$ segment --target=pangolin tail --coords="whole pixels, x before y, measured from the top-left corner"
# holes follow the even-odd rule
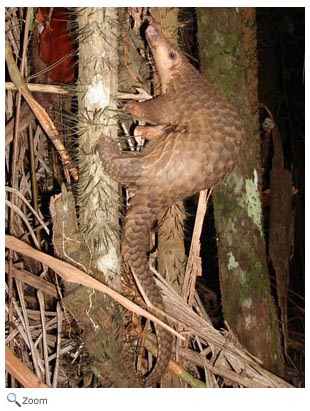
[[[164,307],[163,301],[158,288],[149,267],[148,253],[150,248],[150,232],[156,217],[165,204],[161,201],[159,202],[154,199],[150,200],[150,186],[144,189],[140,187],[131,200],[130,205],[126,213],[122,248],[123,259],[135,276],[151,304],[163,311]],[[97,145],[99,155],[106,173],[116,180],[124,184],[134,192],[135,183],[142,173],[142,158],[132,153],[121,153],[115,141],[104,135],[102,135]],[[159,382],[167,368],[171,354],[172,340],[172,335],[162,328],[155,325],[158,347],[156,364],[151,372],[145,379],[145,386],[151,386]],[[166,318],[157,315],[162,321]]]
[[[154,210],[148,204],[147,198],[144,198],[137,193],[132,200],[132,204],[128,210],[125,220],[124,235],[122,246],[122,250],[124,261],[128,264],[138,280],[147,297],[153,305],[161,310],[165,310],[161,295],[150,270],[149,265],[148,257],[150,238],[150,231],[155,218]],[[162,328],[156,325],[155,327],[156,331],[158,347],[156,364],[151,372],[145,379],[145,386],[151,386],[159,382],[162,376],[166,370],[171,356],[172,339],[172,335]],[[166,319],[157,315],[162,321]]]

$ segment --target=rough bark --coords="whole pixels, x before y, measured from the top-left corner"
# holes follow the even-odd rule
[[[242,344],[251,352],[263,361],[264,367],[281,374],[283,363],[276,312],[271,294],[262,224],[262,212],[260,196],[261,186],[260,144],[258,126],[257,71],[255,9],[218,8],[198,9],[198,36],[201,60],[201,70],[212,83],[217,83],[238,107],[244,119],[247,133],[239,164],[225,182],[215,189],[213,197],[216,227],[218,234],[218,254],[223,313],[225,319]]]
[[[104,173],[98,156],[95,150],[96,143],[102,133],[117,138],[117,132],[116,105],[118,61],[118,39],[119,35],[117,9],[111,8],[86,8],[78,10],[79,40],[79,93],[78,97],[79,113],[79,166],[80,170],[78,191],[79,221],[80,226],[91,249],[97,268],[104,273],[105,281],[116,289],[120,290],[119,261],[120,250],[119,239],[119,208],[118,185]]]
[[[95,374],[102,387],[139,387],[142,383],[135,373],[133,356],[134,352],[125,337],[126,329],[123,321],[124,310],[108,296],[83,286],[68,282],[64,282],[65,297],[62,301],[66,311],[70,313],[82,331],[82,338],[90,358],[87,365],[83,363],[81,372],[86,382],[85,376]],[[52,199],[50,207],[53,224],[53,244],[57,256],[80,269],[87,271],[97,280],[102,281],[102,273],[93,266],[91,253],[84,236],[78,226],[75,210],[75,201],[72,193],[67,191],[63,185],[61,194],[56,196]]]
[[[117,291],[121,291],[120,264],[119,217],[118,185],[105,175],[95,149],[96,142],[102,133],[117,137],[117,121],[114,110],[116,106],[118,51],[118,23],[117,8],[85,8],[78,9],[79,63],[78,97],[79,161],[80,172],[77,194],[77,201],[79,208],[79,228],[76,219],[73,198],[65,193],[55,201],[56,218],[54,220],[54,231],[58,237],[53,240],[60,245],[59,254],[70,262],[91,272],[94,277]],[[107,296],[81,286],[70,288],[66,285],[66,295],[63,302],[66,309],[70,312],[82,331],[85,346],[90,356],[90,370],[99,380],[102,387],[140,387],[142,382],[135,372],[134,350],[129,347],[124,320],[124,310]]]

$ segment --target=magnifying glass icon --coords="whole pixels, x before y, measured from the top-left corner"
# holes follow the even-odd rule
[[[7,396],[7,400],[10,402],[15,402],[17,406],[21,407],[20,403],[18,402],[16,398],[16,394],[14,393],[9,393]]]

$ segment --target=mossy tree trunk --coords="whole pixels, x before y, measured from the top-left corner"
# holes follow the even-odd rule
[[[260,144],[258,118],[257,73],[255,9],[219,8],[199,8],[198,13],[198,36],[201,60],[201,70],[209,81],[218,85],[237,106],[245,122],[246,136],[239,164],[232,173],[214,192],[213,197],[216,229],[218,234],[218,255],[222,302],[224,318],[240,341],[247,349],[263,361],[265,367],[277,373],[282,373],[283,361],[277,315],[271,293],[262,223]]]

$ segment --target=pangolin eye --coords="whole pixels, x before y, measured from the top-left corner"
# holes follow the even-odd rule
[[[177,57],[177,53],[176,52],[172,50],[172,51],[169,52],[169,57],[171,60],[175,60]]]

